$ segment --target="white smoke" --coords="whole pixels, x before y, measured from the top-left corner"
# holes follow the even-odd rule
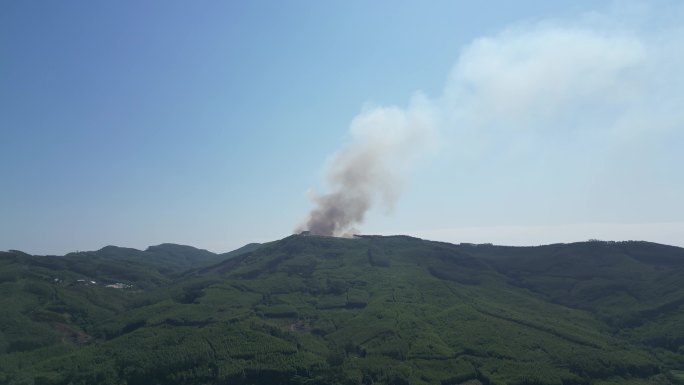
[[[589,138],[601,142],[618,143],[611,148],[620,150],[620,143],[637,143],[645,136],[673,134],[681,136],[684,125],[684,38],[684,28],[677,26],[683,15],[682,7],[672,7],[657,13],[647,7],[617,7],[607,14],[589,13],[574,21],[548,21],[509,28],[496,35],[477,39],[463,49],[440,96],[432,99],[422,96],[415,97],[408,108],[380,107],[363,111],[351,123],[352,141],[335,156],[327,174],[331,193],[313,197],[315,205],[302,228],[316,234],[341,236],[363,222],[366,212],[379,201],[392,205],[397,199],[413,160],[421,154],[435,138],[454,140],[448,147],[460,152],[485,154],[493,148],[514,148],[522,141],[538,142],[559,133],[572,133],[578,141]]]
[[[314,234],[323,235],[346,236],[355,231],[354,225],[362,223],[366,213],[378,200],[391,207],[397,199],[406,175],[413,160],[429,146],[434,137],[436,126],[436,116],[433,106],[424,96],[417,94],[406,110],[395,107],[381,107],[368,109],[353,119],[350,130],[352,141],[335,155],[327,174],[328,182],[332,189],[331,193],[313,198],[316,204],[303,228]]]

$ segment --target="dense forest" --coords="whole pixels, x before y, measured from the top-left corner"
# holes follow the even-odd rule
[[[438,243],[404,236],[366,236],[349,239],[296,235],[269,243],[248,245],[226,255],[167,243],[141,250],[109,246],[97,251],[72,253],[62,256],[35,256],[12,250],[0,255],[0,384],[487,384],[684,384],[684,249],[646,242],[587,242],[528,247]]]

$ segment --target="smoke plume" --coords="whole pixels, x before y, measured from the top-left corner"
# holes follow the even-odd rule
[[[399,195],[405,178],[414,159],[428,148],[433,140],[436,127],[436,116],[431,102],[421,95],[416,95],[406,110],[395,107],[379,107],[365,110],[353,120],[350,127],[351,141],[334,156],[327,172],[327,180],[332,190],[329,194],[313,196],[314,206],[305,224],[298,230],[309,230],[312,234],[334,236],[349,236],[356,230],[354,226],[363,222],[366,213],[374,205],[379,202],[391,209]]]
[[[368,210],[380,203],[391,208],[396,201],[413,161],[428,148],[439,132],[440,147],[448,149],[458,164],[482,164],[490,174],[502,177],[523,173],[526,167],[541,169],[552,179],[565,170],[576,186],[587,185],[590,192],[597,182],[614,191],[606,205],[633,189],[634,171],[621,180],[626,164],[631,164],[633,170],[643,170],[643,179],[661,175],[675,163],[661,154],[674,154],[669,148],[684,140],[684,115],[682,111],[684,82],[684,52],[681,48],[684,32],[680,22],[684,7],[678,5],[659,10],[640,3],[633,7],[617,5],[607,13],[591,12],[572,20],[549,20],[513,26],[493,35],[475,39],[462,49],[441,94],[434,98],[416,95],[406,108],[381,107],[364,110],[350,124],[351,141],[333,157],[326,174],[330,193],[313,196],[315,206],[299,230],[310,230],[312,234],[346,236],[363,222]],[[453,170],[463,165],[442,163],[444,178],[458,179]],[[529,194],[523,190],[520,202]],[[576,199],[568,194],[566,200]]]

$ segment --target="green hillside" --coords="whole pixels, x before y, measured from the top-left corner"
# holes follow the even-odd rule
[[[143,251],[111,247],[94,252],[55,257],[32,256],[18,252],[0,253],[0,384],[466,384],[657,384],[682,383],[684,357],[684,249],[644,242],[589,242],[531,247],[511,247],[433,242],[402,236],[368,236],[352,239],[292,235],[281,240],[219,255],[179,245],[159,245]],[[122,283],[117,289],[105,285]]]

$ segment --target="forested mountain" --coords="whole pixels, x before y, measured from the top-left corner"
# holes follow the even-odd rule
[[[684,366],[684,249],[645,242],[588,242],[527,247],[440,243],[403,236],[365,236],[352,239],[295,235],[270,243],[249,246],[221,255],[180,245],[162,244],[143,251],[109,246],[95,252],[73,253],[62,256],[33,256],[16,251],[0,253],[0,384],[571,384],[656,384],[681,383]]]

